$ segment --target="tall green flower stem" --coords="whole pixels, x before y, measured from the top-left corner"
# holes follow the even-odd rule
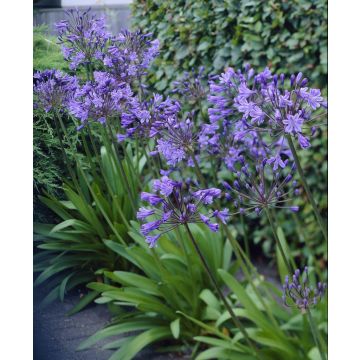
[[[238,319],[227,301],[220,288],[215,278],[210,269],[208,264],[191,232],[189,226],[185,222],[185,227],[192,243],[202,263],[218,294],[224,304],[232,319],[235,325],[240,331],[243,335],[247,343],[251,348],[254,352],[254,355],[259,358],[257,350],[254,345],[250,339],[248,334],[245,328]]]
[[[251,262],[244,251],[240,245],[233,236],[227,226],[223,223],[223,228],[225,231],[226,235],[230,242],[240,266],[240,267],[243,272],[246,279],[250,285],[255,294],[271,320],[275,326],[279,328],[279,326],[271,310],[268,306],[264,300],[264,296],[261,295],[258,289],[255,285],[251,276],[251,274],[248,268],[253,271],[256,277],[260,281],[261,281],[257,272],[254,268]]]
[[[294,158],[295,163],[303,186],[313,209],[315,215],[321,230],[323,234],[326,241],[327,243],[328,238],[326,226],[324,222],[317,206],[307,183],[305,175],[300,163],[296,150],[291,137],[290,135],[286,135],[290,149]]]
[[[226,224],[223,224],[223,228],[229,240],[238,261],[246,279],[252,288],[259,300],[265,310],[275,326],[278,326],[277,322],[271,311],[264,301],[263,297],[260,293],[257,288],[254,284],[247,266],[248,265],[250,269],[254,270],[254,268],[246,253],[242,248],[236,239],[233,237]],[[193,153],[190,153],[195,166],[195,170],[198,177],[201,183],[204,188],[208,187],[205,179],[202,174],[198,163]],[[257,278],[258,276],[257,271],[254,271]],[[247,262],[247,265],[244,263]]]
[[[321,345],[323,342],[318,331],[316,324],[312,316],[310,309],[309,308],[306,312],[306,313],[309,323],[314,341],[318,349],[322,360],[327,360],[326,353],[326,352]]]
[[[268,208],[266,207],[265,206],[265,211],[271,228],[276,242],[277,246],[279,249],[284,262],[287,268],[287,270],[289,274],[293,273],[295,269],[292,269],[289,262],[287,258],[284,250],[276,231],[276,228],[270,212]]]

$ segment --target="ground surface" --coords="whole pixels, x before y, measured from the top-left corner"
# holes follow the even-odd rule
[[[69,317],[65,314],[78,302],[80,294],[75,292],[66,296],[64,302],[57,301],[42,310],[39,305],[41,300],[47,293],[46,288],[34,289],[34,360],[106,360],[112,355],[113,351],[100,349],[105,342],[100,342],[90,349],[83,351],[76,351],[76,349],[81,342],[89,337],[102,328],[110,321],[111,316],[107,310],[107,306],[93,305],[88,307],[79,313]],[[184,359],[171,354],[160,355],[148,348],[140,353],[135,359],[138,360],[177,360]]]

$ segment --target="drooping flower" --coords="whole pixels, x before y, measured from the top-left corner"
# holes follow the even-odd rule
[[[137,218],[142,221],[146,220],[149,216],[152,219],[141,226],[141,231],[150,247],[155,246],[157,240],[164,234],[184,224],[197,223],[204,223],[213,231],[217,231],[219,226],[216,222],[210,220],[214,218],[219,218],[222,222],[226,222],[228,215],[228,210],[216,211],[209,211],[204,214],[202,208],[205,205],[213,204],[214,199],[221,197],[221,191],[215,188],[196,190],[198,191],[192,191],[188,183],[175,181],[164,175],[162,178],[154,181],[153,186],[154,193],[142,193],[140,198],[144,201],[149,203],[153,208],[149,209],[142,207],[137,214]],[[156,230],[157,234],[151,235]]]
[[[316,287],[309,286],[309,275],[308,268],[305,266],[302,277],[299,269],[297,269],[292,277],[292,281],[289,281],[289,276],[286,276],[285,281],[283,285],[283,293],[282,297],[284,305],[289,307],[294,306],[303,312],[305,312],[309,309],[317,305],[318,303],[324,296],[326,288],[326,284],[321,282],[317,283]]]
[[[65,108],[73,97],[77,87],[77,78],[66,74],[58,70],[46,70],[41,72],[36,72],[34,75],[34,84],[35,104],[42,106],[47,113],[52,109],[57,110],[61,110]]]
[[[72,70],[76,69],[81,65],[92,65],[97,60],[102,60],[104,55],[103,53],[110,35],[106,30],[104,18],[98,18],[95,16],[90,14],[90,9],[82,12],[77,9],[71,9],[66,11],[67,19],[59,22],[55,26],[59,34],[58,38],[60,42],[65,60],[69,61],[69,66]]]

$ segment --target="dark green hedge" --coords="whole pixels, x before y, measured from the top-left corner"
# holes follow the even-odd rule
[[[327,0],[281,0],[208,0],[134,0],[132,5],[133,27],[142,29],[146,32],[151,32],[161,41],[161,55],[155,63],[156,73],[151,79],[157,90],[163,90],[184,71],[203,65],[209,73],[218,73],[227,66],[240,67],[248,61],[256,70],[268,66],[272,69],[287,73],[302,71],[316,84],[320,86],[326,85],[327,71]]]

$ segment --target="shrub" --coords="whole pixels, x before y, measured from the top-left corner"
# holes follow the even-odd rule
[[[229,65],[239,69],[248,61],[257,71],[268,65],[272,70],[289,74],[295,72],[299,69],[312,74],[312,81],[320,85],[326,84],[327,70],[327,0],[322,0],[315,2],[307,0],[293,1],[271,1],[253,0],[249,1],[229,0],[223,1],[215,0],[209,1],[187,0],[174,1],[168,0],[135,0],[132,5],[133,23],[134,28],[139,28],[146,32],[151,32],[161,43],[161,53],[154,65],[154,71],[150,78],[151,82],[157,90],[168,89],[170,83],[176,79],[184,72],[203,65],[208,73],[219,72]]]

